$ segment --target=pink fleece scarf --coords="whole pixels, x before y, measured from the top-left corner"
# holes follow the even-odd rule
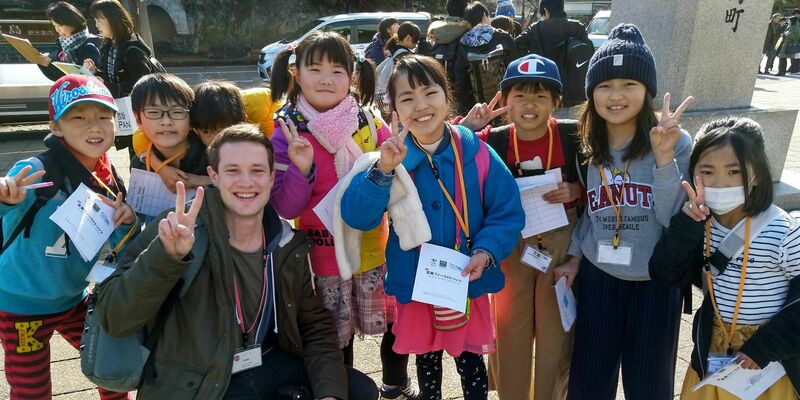
[[[357,102],[351,95],[347,95],[336,107],[324,112],[318,112],[300,93],[297,103],[297,108],[308,122],[307,126],[309,131],[325,150],[334,155],[334,164],[338,179],[342,178],[352,167],[355,161],[362,153],[352,137],[358,128],[358,118],[359,108]]]

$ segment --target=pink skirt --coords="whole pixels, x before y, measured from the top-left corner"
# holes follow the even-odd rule
[[[396,303],[395,320],[391,331],[397,336],[392,350],[399,354],[423,354],[435,351],[444,350],[452,356],[457,356],[466,351],[478,354],[487,354],[495,352],[495,328],[492,322],[492,311],[487,293],[477,298],[471,300],[470,315],[466,325],[457,329],[445,331],[434,329],[433,307],[428,304],[413,301],[406,304]]]

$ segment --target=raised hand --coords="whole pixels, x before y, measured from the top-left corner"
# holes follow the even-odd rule
[[[404,159],[407,153],[407,147],[404,142],[409,131],[406,126],[400,131],[398,120],[399,118],[396,112],[392,112],[392,117],[391,126],[392,136],[384,141],[380,147],[380,158],[378,162],[378,168],[386,174],[390,174]]]
[[[162,181],[171,192],[175,193],[176,184],[180,181],[189,181],[189,174],[183,171],[178,168],[168,165],[164,165],[166,166],[161,167],[157,172]],[[153,157],[154,159],[157,157]]]
[[[670,110],[670,105],[671,97],[670,93],[665,93],[663,101],[663,106],[658,125],[650,130],[650,137],[651,145],[658,168],[668,165],[674,158],[674,148],[681,135],[679,120],[683,113],[695,99],[691,96],[687,97],[675,111],[673,114]]]
[[[176,260],[181,260],[190,252],[195,240],[194,233],[195,222],[203,201],[204,193],[203,187],[197,188],[196,195],[188,212],[185,211],[185,188],[182,182],[176,183],[176,195],[175,210],[167,214],[166,218],[162,219],[159,223],[159,238],[164,248],[165,253],[170,257]]]
[[[580,197],[581,189],[581,184],[574,182],[562,182],[557,185],[558,188],[542,195],[542,199],[552,204],[556,204],[569,203],[576,200]]]
[[[24,201],[28,190],[22,187],[32,184],[43,176],[46,171],[42,170],[29,175],[32,168],[31,166],[26,166],[19,171],[14,177],[8,176],[0,178],[0,202],[10,205],[18,204]]]
[[[495,107],[501,98],[502,92],[498,91],[488,105],[485,103],[479,103],[475,104],[465,117],[461,120],[459,124],[468,128],[474,131],[482,129],[493,120],[499,116],[506,113],[511,109],[511,104],[494,110]]]
[[[84,67],[90,71],[90,72],[95,73],[97,72],[97,68],[95,64],[92,59],[86,58],[83,62],[83,67]]]
[[[293,165],[298,168],[303,175],[309,177],[313,163],[314,150],[310,142],[299,135],[295,125],[291,119],[288,122],[288,128],[286,122],[282,119],[278,119],[279,124],[286,138],[288,146],[288,155]]]
[[[685,181],[681,183],[688,195],[688,201],[684,203],[682,210],[684,213],[698,222],[705,220],[710,214],[710,210],[704,203],[704,185],[701,177],[697,176],[695,179],[695,186],[694,190],[689,183]]]

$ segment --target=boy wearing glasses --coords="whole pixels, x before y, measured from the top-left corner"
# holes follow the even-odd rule
[[[131,168],[141,169],[161,174],[169,173],[178,175],[169,179],[162,175],[163,181],[183,181],[188,189],[210,184],[206,169],[208,164],[204,143],[190,129],[189,109],[194,99],[194,93],[187,83],[176,76],[165,73],[155,73],[143,77],[135,84],[131,93],[131,102],[137,124],[150,142],[144,152],[131,160]],[[169,165],[175,168],[164,168]]]

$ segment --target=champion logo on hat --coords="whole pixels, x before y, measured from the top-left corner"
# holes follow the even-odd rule
[[[102,104],[116,112],[117,108],[113,97],[109,90],[100,81],[95,78],[82,75],[69,74],[61,78],[54,83],[50,90],[49,99],[49,114],[51,120],[58,120],[69,108],[78,103],[88,101]]]
[[[538,66],[545,66],[545,62],[539,59],[532,58],[524,61],[520,63],[518,67],[518,71],[523,74],[527,74],[538,75],[544,74],[548,71],[539,70]]]

